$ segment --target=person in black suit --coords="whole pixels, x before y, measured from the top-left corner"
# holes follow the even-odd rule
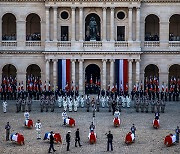
[[[50,143],[49,152],[47,153],[51,153],[51,148],[55,153],[56,150],[54,148],[54,142],[53,131],[49,132],[51,133],[50,136]]]
[[[69,151],[70,142],[71,136],[70,135],[70,131],[68,131],[68,133],[66,135],[67,148],[67,151]]]
[[[80,144],[80,137],[79,132],[79,128],[77,128],[77,130],[75,134],[75,147],[77,147],[77,141],[79,145],[79,147],[83,146]]]

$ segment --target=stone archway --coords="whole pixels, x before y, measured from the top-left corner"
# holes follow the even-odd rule
[[[5,78],[11,78],[11,77],[15,79],[17,74],[17,70],[15,66],[11,64],[8,64],[4,66],[2,70],[2,79]]]
[[[101,78],[100,73],[100,69],[98,65],[94,64],[91,64],[87,66],[85,70],[85,93],[88,94],[97,94],[99,93],[100,85],[100,80]]]
[[[158,86],[159,84],[159,69],[156,65],[152,64],[150,64],[146,66],[144,72],[144,86],[146,87],[144,87],[145,89],[148,85],[149,90],[150,88],[153,84],[153,89],[155,85]]]
[[[179,87],[180,81],[180,65],[176,64],[172,65],[171,65],[169,69],[169,78],[168,76],[169,80],[167,81],[169,81],[168,85],[169,85],[170,88],[172,84],[173,86],[174,84],[174,88],[177,89],[176,85],[177,86],[178,85]]]

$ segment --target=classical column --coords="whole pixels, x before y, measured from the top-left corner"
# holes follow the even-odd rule
[[[138,6],[136,9],[136,41],[140,41],[140,9]]]
[[[0,43],[2,40],[2,18],[0,18]],[[0,44],[1,46],[1,42]],[[0,81],[2,81],[1,79]]]
[[[70,8],[72,9],[72,20],[71,27],[72,25],[71,34],[71,41],[75,41],[75,7]]]
[[[107,25],[106,21],[106,17],[107,19],[106,14],[106,9],[108,8],[104,7],[103,10],[103,36],[102,40],[105,41],[106,41],[106,23]]]
[[[102,84],[102,89],[106,90],[106,72],[107,74],[106,69],[106,64],[107,60],[105,59],[102,60],[103,64],[103,69],[102,73],[103,71]]]
[[[46,59],[46,82],[47,84],[50,80],[50,65],[49,62],[50,64],[50,59]]]
[[[83,78],[83,61],[85,60],[82,59],[77,60],[79,61],[79,92],[82,96],[83,92],[83,81],[84,83]]]
[[[54,32],[54,36],[53,41],[57,41],[57,7],[53,7],[54,11],[54,24],[53,28]]]
[[[110,40],[113,41],[114,41],[114,8],[111,8],[111,12],[110,19],[111,20],[110,25],[110,33],[111,31],[110,36]]]
[[[53,81],[54,89],[56,89],[57,83],[57,64],[58,60],[56,59],[51,60],[53,61]]]
[[[76,82],[75,78],[76,74],[74,73],[76,73],[75,69],[75,65],[76,59],[71,59],[71,65],[72,63],[71,68],[71,74],[72,72],[71,77],[71,81],[73,82],[73,86],[75,86],[75,82]],[[71,84],[71,86],[72,86],[72,85]]]
[[[140,82],[140,59],[137,59],[135,60],[136,64],[136,81],[137,83]]]
[[[83,39],[83,9],[81,6],[79,9],[79,41],[82,41]]]
[[[129,30],[128,28],[129,33],[128,37],[128,41],[132,41],[132,8],[129,8],[128,17],[129,20],[128,21],[129,25],[128,23],[129,26]]]
[[[129,76],[128,80],[129,86],[128,84],[129,90],[130,93],[132,90],[132,65],[133,59],[129,59],[128,62],[128,76]]]
[[[46,7],[46,41],[49,41],[49,25],[50,27],[49,22],[49,7]]]
[[[111,90],[114,84],[114,64],[115,60],[114,59],[110,59],[110,88]]]

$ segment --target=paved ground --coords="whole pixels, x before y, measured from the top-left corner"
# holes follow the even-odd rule
[[[174,130],[178,124],[180,126],[180,102],[168,102],[165,113],[160,115],[160,128],[156,130],[152,128],[152,121],[155,115],[151,113],[136,113],[134,108],[126,109],[124,108],[121,113],[121,125],[118,129],[113,127],[113,118],[112,114],[108,112],[108,109],[101,109],[99,113],[96,113],[96,117],[95,121],[96,125],[97,143],[93,145],[90,145],[87,138],[89,130],[89,126],[92,120],[92,112],[87,113],[85,109],[79,109],[77,113],[68,113],[68,117],[69,116],[73,117],[76,121],[76,126],[72,128],[62,126],[62,121],[61,114],[64,109],[56,108],[54,113],[50,112],[46,113],[46,112],[41,113],[40,111],[39,102],[33,102],[33,110],[30,114],[30,118],[34,121],[40,119],[43,125],[42,130],[42,137],[47,132],[52,130],[60,133],[63,139],[63,145],[55,144],[56,153],[79,153],[83,154],[87,153],[92,154],[101,154],[106,153],[106,144],[107,140],[105,134],[109,130],[111,130],[114,136],[114,149],[113,153],[130,154],[147,154],[151,153],[156,154],[171,154],[180,153],[180,144],[177,144],[171,147],[166,147],[163,143],[164,138],[167,134],[172,133],[174,134]],[[9,154],[47,154],[49,146],[49,141],[40,140],[36,140],[36,132],[35,128],[31,129],[27,129],[23,127],[24,120],[23,113],[15,113],[15,102],[11,101],[8,105],[8,110],[6,114],[4,114],[1,106],[0,111],[0,130],[1,134],[0,141],[0,154],[4,153]],[[10,132],[19,132],[23,134],[25,138],[25,145],[21,146],[11,142],[12,141],[6,142],[5,139],[5,131],[4,127],[7,121],[9,121],[12,128]],[[136,125],[137,131],[136,136],[136,141],[131,145],[127,146],[124,142],[125,135],[130,131],[130,128],[133,123]],[[74,147],[74,135],[77,128],[80,128],[80,131],[82,147]],[[70,152],[66,152],[66,147],[65,136],[68,130],[71,130],[71,139]]]

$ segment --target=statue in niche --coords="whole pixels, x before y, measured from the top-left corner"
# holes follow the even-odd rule
[[[98,31],[98,27],[96,21],[94,17],[91,17],[90,20],[89,24],[87,28],[87,36],[89,36],[90,41],[94,41],[97,40],[97,37],[99,33]]]

